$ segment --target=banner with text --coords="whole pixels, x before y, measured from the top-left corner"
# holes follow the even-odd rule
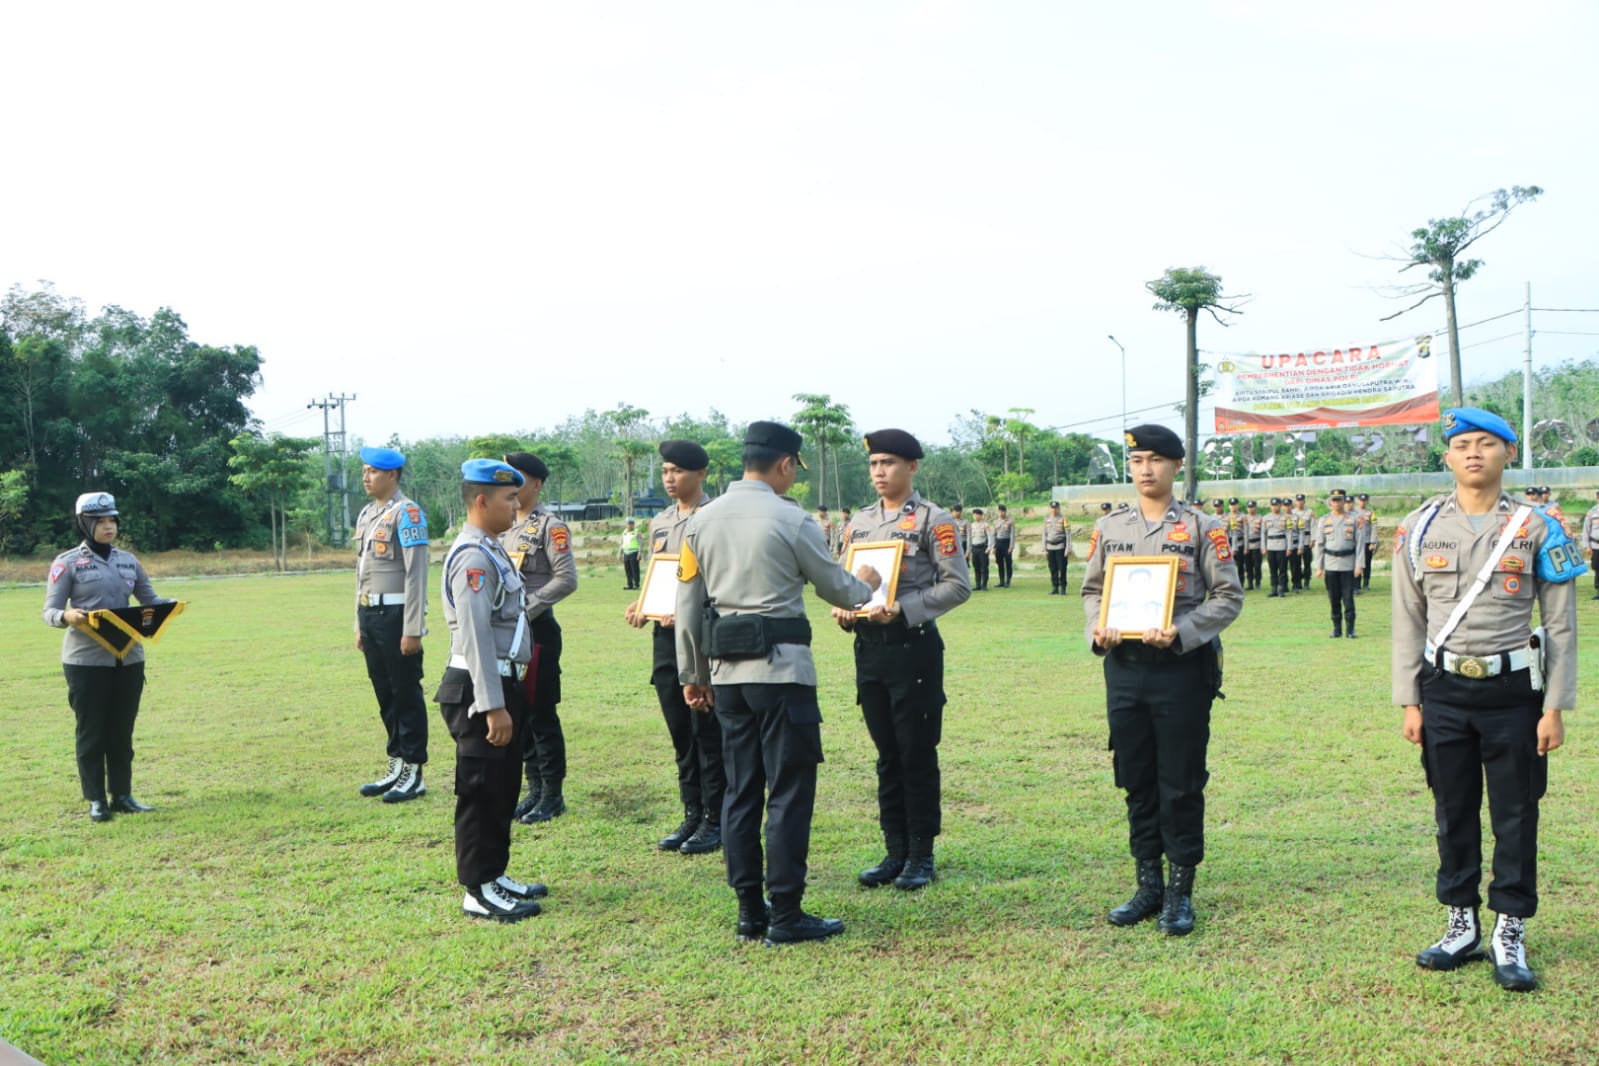
[[[1414,425],[1439,421],[1441,411],[1436,365],[1431,352],[1432,336],[1426,335],[1363,347],[1335,348],[1268,354],[1220,354],[1215,365],[1215,434],[1390,425]]]

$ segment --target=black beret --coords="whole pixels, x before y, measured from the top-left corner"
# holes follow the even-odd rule
[[[1538,486],[1530,486],[1524,490],[1524,494],[1531,495],[1539,494],[1541,491]]]
[[[1227,502],[1230,505],[1237,505],[1241,502],[1238,498],[1234,497],[1235,498],[1229,498]]]
[[[1258,507],[1257,501],[1253,500],[1249,500],[1246,506],[1249,507]]]
[[[1110,511],[1112,508],[1112,504],[1108,502],[1102,502],[1100,505],[1100,509],[1103,511]]]
[[[1052,500],[1049,505],[1052,509],[1053,508],[1059,509],[1060,505],[1058,501],[1054,501]]]
[[[1223,506],[1225,501],[1220,498],[1215,498],[1210,501],[1211,505],[1216,506]]]
[[[682,469],[694,471],[707,469],[709,462],[708,455],[705,449],[697,443],[689,440],[674,439],[661,441],[657,447],[662,459]]]
[[[1125,444],[1130,451],[1150,451],[1163,457],[1179,460],[1185,458],[1185,450],[1181,440],[1172,430],[1157,424],[1144,424],[1125,430]]]
[[[1540,487],[1540,494],[1547,495],[1551,494],[1551,488],[1546,485]]]
[[[908,460],[918,460],[924,457],[924,450],[915,437],[909,433],[898,429],[883,429],[864,435],[865,446],[869,454],[892,454]]]
[[[1296,494],[1294,498],[1297,500],[1305,500],[1306,498],[1305,494],[1301,493],[1300,494]]]
[[[1002,504],[997,505],[997,509],[999,512],[1006,513],[1007,509],[1006,505]]]
[[[952,506],[948,509],[952,512],[958,512],[963,511],[963,505],[959,503],[951,505]]]
[[[768,448],[774,451],[798,457],[803,445],[803,436],[788,426],[773,421],[755,421],[747,426],[744,444]]]
[[[983,508],[979,507],[974,507],[973,512],[975,514],[980,515],[985,513]]]
[[[521,472],[528,477],[542,481],[548,479],[550,472],[546,464],[533,454],[526,452],[514,452],[504,456],[504,462]]]

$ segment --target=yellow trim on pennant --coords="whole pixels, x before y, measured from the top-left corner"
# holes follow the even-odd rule
[[[689,543],[685,540],[680,549],[677,570],[677,577],[680,582],[689,582],[699,576],[700,571],[697,559]]]

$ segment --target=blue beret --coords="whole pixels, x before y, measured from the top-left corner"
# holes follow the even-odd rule
[[[1506,420],[1497,415],[1483,409],[1471,407],[1460,407],[1445,410],[1442,415],[1443,436],[1446,441],[1461,433],[1473,431],[1487,432],[1511,444],[1518,443],[1518,438],[1514,430]]]
[[[468,483],[493,485],[497,484],[521,487],[524,483],[524,476],[510,465],[497,460],[487,459],[469,459],[461,465],[462,480]]]
[[[378,470],[396,470],[405,466],[406,460],[404,454],[395,449],[378,447],[362,447],[359,454],[362,464]]]

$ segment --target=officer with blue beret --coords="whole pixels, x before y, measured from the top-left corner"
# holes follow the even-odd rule
[[[1517,434],[1502,417],[1468,406],[1443,412],[1444,462],[1456,479],[1454,492],[1433,498],[1407,516],[1396,531],[1392,607],[1392,697],[1403,709],[1402,735],[1422,748],[1426,778],[1434,797],[1439,857],[1435,896],[1449,910],[1444,935],[1416,957],[1420,967],[1450,971],[1481,955],[1483,933],[1479,920],[1482,850],[1480,810],[1485,779],[1494,836],[1489,906],[1499,914],[1488,945],[1496,983],[1510,991],[1530,991],[1538,983],[1525,958],[1525,922],[1537,913],[1537,837],[1539,802],[1547,787],[1547,755],[1564,743],[1563,710],[1573,708],[1576,696],[1576,578],[1587,570],[1561,525],[1540,506],[1514,501],[1504,491],[1503,474],[1517,459]],[[1535,605],[1543,625],[1531,626]]]
[[[385,803],[403,802],[425,794],[423,767],[427,761],[427,710],[422,688],[429,534],[422,508],[398,488],[407,457],[387,446],[361,448],[362,484],[371,499],[356,520],[357,580],[355,611],[356,649],[362,653],[387,737],[388,766],[378,778],[360,787],[361,796],[381,796]]]
[[[468,516],[445,560],[442,585],[445,618],[450,632],[450,659],[434,698],[456,747],[455,790],[455,845],[458,880],[465,890],[462,910],[469,917],[513,922],[539,913],[544,884],[519,882],[507,876],[511,825],[517,798],[522,736],[527,728],[524,683],[532,651],[522,578],[498,539],[517,519],[517,495],[525,477],[508,463],[475,458],[462,464],[462,493]]]

